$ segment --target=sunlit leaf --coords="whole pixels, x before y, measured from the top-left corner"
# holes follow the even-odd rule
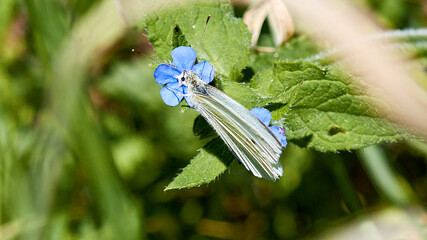
[[[322,151],[335,151],[356,149],[380,143],[396,141],[409,136],[401,129],[383,119],[379,110],[374,107],[377,103],[375,98],[364,92],[349,75],[333,67],[324,68],[305,62],[282,62],[275,65],[274,69],[262,73],[253,79],[252,86],[257,89],[260,94],[266,96],[274,96],[285,91],[290,91],[300,86],[296,99],[290,111],[279,108],[273,111],[273,119],[283,121],[288,139],[297,143],[301,146],[305,146]]]
[[[187,188],[199,186],[210,182],[214,180],[222,173],[226,170],[233,159],[233,156],[221,139],[218,138],[213,140],[200,149],[198,154],[195,158],[191,160],[190,164],[186,166],[180,174],[167,186],[165,190],[179,189],[183,188]]]

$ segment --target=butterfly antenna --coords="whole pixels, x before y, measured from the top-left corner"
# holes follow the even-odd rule
[[[211,16],[209,15],[206,20],[206,21],[202,35],[201,39],[200,39],[196,50],[196,54],[197,54],[199,49],[205,33],[207,26],[207,25],[209,21]]]
[[[132,49],[132,52],[135,53],[139,54],[146,57],[146,58],[150,58],[149,59],[160,64],[164,64],[162,62],[158,60],[148,56],[148,55],[145,54],[135,49]]]
[[[147,55],[135,49],[132,49],[132,52],[135,53],[139,54],[146,57],[147,58],[151,60],[160,64],[164,64],[169,66],[180,71],[181,71],[181,70],[170,64],[162,62]]]

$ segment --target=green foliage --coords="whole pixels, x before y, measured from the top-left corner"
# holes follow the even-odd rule
[[[416,202],[416,198],[410,187],[408,187],[408,183],[403,179],[398,179],[393,171],[387,163],[386,158],[384,151],[380,148],[376,146],[371,146],[357,152],[361,158],[363,164],[374,183],[382,193],[389,199],[397,204],[404,205],[408,205],[412,203]]]
[[[186,5],[185,7],[181,7],[164,10],[149,17],[146,21],[146,26],[149,36],[150,41],[154,47],[158,56],[164,60],[171,60],[170,52],[175,48],[177,43],[187,43],[197,51],[199,61],[208,60],[215,68],[216,73],[223,76],[228,79],[238,79],[240,76],[240,70],[248,64],[249,56],[250,35],[243,21],[233,16],[233,10],[230,6],[227,1],[203,1],[197,4]],[[203,31],[208,16],[211,16],[210,20],[203,39],[202,38]],[[177,37],[176,29],[180,30]],[[185,41],[180,34],[182,33],[185,37]],[[181,39],[178,42],[177,38]]]
[[[291,110],[278,108],[272,112],[273,118],[283,121],[288,139],[302,146],[310,147],[320,151],[336,151],[356,149],[389,141],[396,141],[407,137],[403,130],[381,118],[381,114],[375,107],[377,103],[374,97],[368,95],[356,84],[354,79],[345,73],[333,67],[322,68],[307,62],[285,62],[275,64],[273,70],[261,73],[260,76],[254,78],[252,85],[261,94],[265,96],[272,96],[298,88],[297,95]]]
[[[195,158],[191,160],[190,164],[184,168],[182,173],[177,176],[166,188],[165,190],[167,190],[193,187],[208,183],[216,179],[218,175],[225,171],[227,169],[234,157],[233,156],[221,139],[217,138],[207,144],[200,150],[198,154]]]
[[[2,1],[2,3],[0,6],[0,43],[2,42],[4,35],[4,33],[6,30],[7,25],[13,12],[12,10],[13,8],[14,0],[4,0],[6,1]]]
[[[424,214],[421,209],[409,207],[426,201],[426,143],[415,140],[398,143],[387,143],[406,138],[406,133],[380,118],[375,99],[354,84],[356,79],[334,66],[332,58],[319,64],[312,61],[328,54],[319,54],[318,43],[312,41],[301,31],[286,44],[270,53],[260,53],[249,49],[249,34],[241,19],[234,16],[235,9],[226,1],[172,1],[158,9],[149,7],[150,1],[110,1],[2,0],[0,6],[0,239],[202,239],[207,238],[230,239],[297,239],[315,235],[338,222],[349,222],[361,216],[381,227],[382,223],[368,213],[375,209],[391,206],[396,211],[385,211],[384,219],[392,220],[393,224],[402,224],[402,218],[411,222],[405,229],[413,229]],[[211,61],[217,73],[214,85],[248,108],[264,106],[273,112],[275,124],[285,126],[289,142],[281,157],[285,175],[273,183],[253,177],[232,155],[208,124],[193,109],[172,108],[165,105],[159,94],[161,88],[153,79],[154,63],[149,59],[132,53],[131,49],[136,48],[149,56],[151,46],[143,34],[132,26],[145,25],[159,60],[170,60],[170,50],[179,45],[189,45],[198,50],[198,59]],[[369,0],[391,26],[413,27],[425,25],[421,19],[421,8],[414,2]],[[397,46],[408,44],[415,49],[415,58],[426,59],[425,36],[400,40]],[[136,24],[128,14],[131,9],[137,11],[139,19],[149,16]],[[208,14],[212,17],[198,49]],[[383,144],[347,152],[377,143]],[[191,188],[178,191],[163,191],[172,189]],[[263,31],[263,37],[269,39],[269,33]],[[397,9],[392,6],[407,6]]]
[[[33,36],[35,45],[34,48],[38,51],[38,55],[42,57],[45,67],[49,67],[54,55],[58,50],[69,31],[68,26],[70,24],[67,20],[66,13],[59,2],[44,0],[39,1],[35,0],[26,0],[26,4],[28,8],[30,24],[35,31]],[[49,21],[44,20],[49,18]]]
[[[291,39],[283,46],[279,48],[273,52],[259,53],[254,53],[254,59],[249,63],[249,67],[258,73],[262,71],[271,69],[277,61],[294,61],[304,59],[314,55],[318,53],[318,47],[306,37],[302,36],[298,36]]]
[[[350,76],[335,68],[322,68],[307,62],[281,62],[275,64],[274,68],[255,75],[251,83],[251,88],[246,87],[244,91],[233,89],[229,94],[249,108],[265,106],[274,99],[284,99],[267,106],[272,111],[273,119],[284,124],[287,139],[303,147],[309,147],[321,151],[328,151],[332,152],[357,149],[380,143],[395,141],[407,138],[408,134],[401,129],[381,118],[379,112],[375,108],[375,98],[365,94],[354,82]],[[191,187],[203,181],[207,183],[215,178],[202,178],[195,181],[195,176],[199,176],[199,169],[194,167],[185,169],[178,178],[180,185],[174,180],[171,185],[177,188]],[[223,166],[216,168],[212,166],[213,157],[205,160],[210,175],[218,176],[225,170]],[[201,127],[199,122],[196,133],[204,136],[208,135],[206,128]],[[196,158],[199,165],[204,155],[201,151]],[[221,155],[217,155],[216,162],[222,163]],[[224,144],[218,141],[217,148],[223,148]],[[257,94],[246,94],[254,89]],[[242,96],[265,96],[248,98]],[[295,93],[295,99],[290,99]],[[282,94],[289,97],[283,98]]]
[[[420,21],[424,21],[423,16],[418,10],[422,7],[422,2],[417,1],[413,1],[387,0],[365,0],[371,7],[377,11],[377,15],[379,19],[384,24],[390,27],[397,28],[402,28],[409,23],[414,24],[418,27]]]
[[[231,14],[231,9],[222,5],[196,5],[185,10],[184,15],[167,11],[159,13],[146,22],[150,40],[153,44],[159,56],[163,58],[169,58],[170,51],[180,44],[187,45],[186,38],[192,47],[196,48],[200,40],[204,17],[210,15],[212,19],[208,27],[199,52],[199,58],[211,62],[220,76],[221,81],[216,86],[249,109],[266,106],[272,111],[273,120],[282,124],[286,130],[286,135],[289,140],[303,147],[309,147],[321,151],[328,151],[332,152],[357,149],[376,144],[400,140],[407,137],[403,130],[384,120],[376,108],[377,103],[374,97],[368,95],[356,84],[356,80],[334,66],[320,67],[305,61],[287,62],[276,62],[285,56],[289,59],[304,58],[317,51],[305,38],[295,39],[277,52],[256,56],[249,65],[257,72],[249,83],[237,83],[241,78],[237,77],[249,59],[244,56],[238,59],[232,74],[230,67],[236,60],[235,56],[240,56],[241,47],[234,44],[247,42],[248,34]],[[225,171],[231,161],[225,160],[223,154],[207,154],[211,148],[224,149],[224,144],[220,141],[213,141],[204,146],[195,158],[166,189],[186,188],[210,182]],[[193,131],[202,138],[214,136],[205,121],[197,120]],[[216,36],[212,34],[212,30],[218,31],[218,28],[227,28],[226,35]],[[185,18],[181,17],[196,12],[197,19]],[[226,45],[228,50],[224,52],[220,46]]]

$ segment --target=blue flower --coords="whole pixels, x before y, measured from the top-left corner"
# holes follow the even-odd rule
[[[270,127],[269,128],[272,132],[280,141],[282,145],[282,147],[286,147],[287,143],[286,137],[284,134],[284,130],[282,127],[278,126],[269,126],[271,120],[272,118],[270,111],[264,108],[254,108],[249,111],[253,114],[259,119],[267,126],[268,126]]]
[[[171,53],[173,60],[173,65],[167,64],[162,64],[157,67],[154,73],[154,77],[157,83],[164,86],[160,91],[160,95],[165,103],[170,106],[177,106],[184,96],[187,101],[186,95],[188,92],[188,88],[184,78],[184,73],[190,74],[193,73],[197,74],[201,80],[207,84],[211,82],[214,77],[214,73],[212,65],[207,61],[205,61],[195,64],[196,54],[193,48],[184,46],[181,46],[174,49]],[[192,105],[190,101],[186,102],[191,106]]]

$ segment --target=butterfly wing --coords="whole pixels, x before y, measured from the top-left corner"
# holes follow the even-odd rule
[[[215,130],[234,155],[244,166],[256,176],[262,178],[273,181],[279,178],[284,173],[279,159],[282,151],[282,147],[280,142],[274,135],[266,125],[265,125],[247,109],[221,91],[209,85],[200,82],[197,86],[189,87],[189,96],[194,105],[194,107],[207,121]]]

